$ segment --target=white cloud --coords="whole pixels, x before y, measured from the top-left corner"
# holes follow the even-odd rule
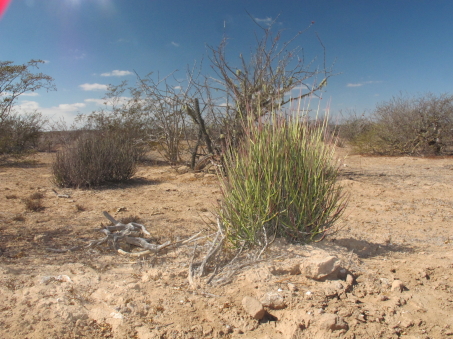
[[[263,18],[263,19],[255,17],[254,20],[259,24],[261,24],[269,26],[272,24],[274,20],[270,17]]]
[[[366,82],[356,83],[349,83],[348,82],[347,87],[360,87],[364,85],[376,83],[380,83],[383,81],[364,81]]]
[[[100,75],[106,77],[111,76],[123,76],[132,75],[133,73],[129,71],[114,70],[111,72],[103,73]]]
[[[175,47],[179,47],[180,45],[181,44],[172,41],[171,44],[172,45]]]
[[[108,88],[108,86],[103,84],[97,84],[99,83],[90,84],[86,83],[78,86],[83,89],[85,91],[90,91],[103,90],[107,90]]]
[[[352,83],[348,83],[347,86],[348,87],[359,87],[363,86],[363,83],[354,83],[356,84]]]
[[[29,96],[33,97],[38,96],[40,95],[36,92],[27,92],[29,93],[24,93],[20,96]]]
[[[101,106],[106,105],[111,106],[114,104],[118,106],[120,106],[125,104],[132,98],[130,97],[114,97],[116,98],[99,99],[91,98],[83,100],[87,103],[93,103],[99,106]]]
[[[87,105],[83,103],[61,104],[57,106],[49,107],[40,107],[40,104],[38,102],[34,101],[23,100],[19,105],[14,106],[15,110],[20,113],[24,113],[31,112],[36,110],[41,113],[46,117],[52,120],[56,121],[62,118],[69,122],[72,122],[76,114],[80,112],[78,111]]]
[[[38,96],[40,95],[36,92],[26,92],[28,93],[24,93],[19,96],[31,96],[33,97]],[[10,92],[1,92],[0,95],[0,97],[6,96],[10,96],[14,93]]]
[[[102,105],[107,101],[104,99],[85,99],[84,101],[88,103],[94,103],[98,105]]]
[[[181,90],[181,86],[175,86],[174,89],[177,90]]]

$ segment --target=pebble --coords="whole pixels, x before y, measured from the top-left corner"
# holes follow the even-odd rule
[[[246,312],[253,318],[259,320],[263,318],[265,314],[265,311],[260,301],[255,298],[248,296],[247,296],[242,299],[242,305]]]
[[[297,292],[298,290],[297,286],[295,284],[289,283],[287,285],[289,290],[293,292]]]
[[[340,262],[336,256],[329,256],[323,257],[319,256],[317,257],[313,257],[304,262],[300,265],[300,269],[301,273],[308,278],[312,279],[317,280],[323,279],[330,275],[337,273],[340,268]]]
[[[273,292],[268,292],[264,294],[264,295],[261,299],[261,304],[266,307],[276,310],[285,308],[287,306],[283,297],[281,294]]]
[[[354,279],[353,275],[349,274],[347,274],[346,278],[346,282],[348,286],[352,286],[354,283]]]
[[[402,292],[405,288],[405,286],[402,281],[398,280],[394,280],[392,283],[391,291]]]
[[[324,313],[326,314],[322,314],[319,320],[319,326],[321,329],[333,331],[337,330],[348,329],[348,325],[342,317],[334,314],[328,313]]]

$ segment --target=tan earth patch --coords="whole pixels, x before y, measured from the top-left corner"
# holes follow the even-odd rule
[[[107,246],[65,253],[48,252],[46,248],[70,248],[102,237],[100,226],[108,224],[101,211],[107,211],[116,218],[138,216],[156,243],[188,237],[197,232],[215,227],[213,213],[220,195],[215,175],[189,172],[168,166],[142,165],[131,182],[92,190],[58,189],[50,181],[51,154],[41,153],[35,156],[35,163],[0,168],[0,338],[7,338],[373,338],[444,338],[453,336],[453,181],[453,158],[365,157],[354,155],[344,158],[340,183],[351,193],[349,205],[335,232],[330,232],[323,242],[305,246],[277,241],[265,255],[263,261],[240,269],[227,284],[211,286],[202,283],[194,290],[188,282],[188,267],[194,245],[167,250],[157,256],[137,259],[118,255]],[[325,279],[315,280],[306,277],[299,270],[313,258],[319,260],[335,256],[340,264],[339,269]],[[241,303],[246,295],[266,304],[266,315],[260,320],[253,319]],[[37,192],[42,193],[43,211],[27,211],[23,200]]]

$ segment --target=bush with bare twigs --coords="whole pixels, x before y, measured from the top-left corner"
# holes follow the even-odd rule
[[[142,146],[129,138],[121,134],[105,132],[94,132],[85,134],[81,137],[72,145],[66,145],[61,151],[56,154],[56,158],[52,165],[53,180],[56,185],[62,187],[89,187],[101,185],[110,182],[123,182],[128,180],[135,174],[138,160],[142,157],[145,150]]]

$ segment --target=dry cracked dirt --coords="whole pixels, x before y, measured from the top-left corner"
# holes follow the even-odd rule
[[[290,244],[278,239],[262,257],[262,261],[241,268],[228,280],[209,285],[202,281],[194,285],[188,283],[188,269],[194,248],[193,244],[167,249],[155,256],[136,258],[116,254],[106,245],[64,253],[52,252],[47,248],[66,249],[102,238],[101,227],[109,223],[101,213],[106,210],[116,218],[139,217],[157,244],[187,238],[200,231],[210,234],[215,221],[213,215],[220,193],[215,174],[191,173],[154,161],[141,165],[131,183],[88,190],[55,188],[51,181],[52,154],[40,153],[25,161],[0,167],[0,338],[291,338],[453,338],[453,158],[373,157],[346,154],[346,149],[339,149],[342,162],[340,183],[351,194],[347,210],[336,227],[322,242],[308,245]],[[308,265],[331,260],[334,274],[317,280],[306,272],[324,269],[318,265],[307,270]],[[40,202],[35,211],[26,210],[26,202],[32,195]],[[208,244],[199,243],[200,256]]]

